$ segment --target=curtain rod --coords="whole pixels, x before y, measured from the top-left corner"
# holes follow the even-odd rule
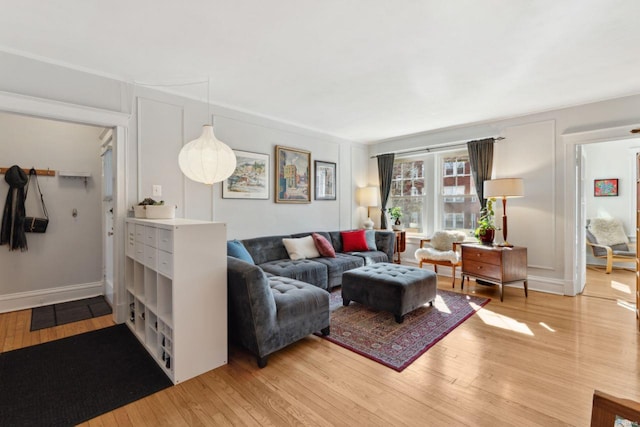
[[[415,154],[424,152],[428,153],[434,151],[438,151],[444,149],[452,148],[457,147],[466,147],[468,143],[453,143],[430,148],[427,147],[419,149],[406,151],[382,153],[374,156],[369,157],[372,159],[376,158],[381,155],[393,153],[398,155]],[[495,137],[493,141],[498,141],[506,139],[505,137]]]

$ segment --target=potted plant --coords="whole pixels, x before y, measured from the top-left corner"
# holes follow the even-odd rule
[[[397,207],[392,207],[389,211],[390,218],[391,217],[394,221],[394,223],[392,227],[394,230],[401,230],[402,228],[400,219],[402,216],[402,209],[403,208],[395,206]]]
[[[495,232],[496,228],[494,222],[494,215],[493,204],[496,200],[493,198],[489,198],[486,205],[481,211],[481,215],[478,221],[478,225],[474,233],[476,238],[477,238],[484,244],[492,244],[495,237]]]

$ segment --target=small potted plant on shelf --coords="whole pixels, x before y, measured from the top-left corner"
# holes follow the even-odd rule
[[[496,229],[494,222],[494,215],[493,204],[495,201],[494,197],[487,200],[486,207],[481,210],[481,215],[478,221],[478,225],[474,233],[475,237],[479,239],[483,244],[492,244],[495,237],[495,233]]]
[[[394,224],[392,226],[393,230],[402,230],[402,227],[400,219],[402,216],[402,209],[403,208],[395,206],[397,207],[392,207],[389,211],[389,213],[390,217],[394,220]]]

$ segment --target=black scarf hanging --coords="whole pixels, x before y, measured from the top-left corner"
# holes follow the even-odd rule
[[[2,221],[2,226],[0,232],[0,245],[8,244],[11,251],[19,249],[23,251],[28,250],[27,245],[26,236],[24,230],[25,213],[24,196],[24,188],[28,181],[26,173],[18,166],[14,165],[5,172],[5,180],[10,186],[5,204]]]

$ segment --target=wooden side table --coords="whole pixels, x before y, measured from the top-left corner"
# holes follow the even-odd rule
[[[394,253],[395,259],[392,261],[397,264],[401,264],[401,253],[406,250],[406,231],[395,231],[396,240],[394,249]]]
[[[503,302],[503,287],[504,285],[522,281],[524,286],[525,297],[528,297],[527,274],[527,247],[505,247],[474,244],[462,244],[462,277],[461,286],[463,290],[465,275],[468,281],[470,276],[500,286],[500,298]]]

